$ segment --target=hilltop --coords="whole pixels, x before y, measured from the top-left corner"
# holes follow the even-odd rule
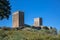
[[[52,30],[41,29],[41,30],[34,29],[27,27],[26,28],[18,30],[14,29],[9,30],[1,29],[0,30],[0,40],[60,40],[60,34],[54,34],[54,31]]]

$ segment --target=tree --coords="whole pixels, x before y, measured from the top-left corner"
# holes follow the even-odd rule
[[[11,15],[11,11],[9,10],[11,10],[9,1],[7,0],[0,0],[0,20],[5,19],[3,18],[7,18],[8,20],[10,13]]]

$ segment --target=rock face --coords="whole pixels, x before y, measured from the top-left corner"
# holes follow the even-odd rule
[[[15,28],[24,26],[24,12],[16,11],[18,12],[13,13],[13,28]]]

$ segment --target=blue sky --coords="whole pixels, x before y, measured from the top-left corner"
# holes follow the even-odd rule
[[[43,19],[43,25],[46,26],[51,26],[57,28],[59,31],[60,29],[60,0],[10,0],[11,9],[12,15],[13,13],[14,12],[20,10],[20,11],[24,11],[25,17],[25,24],[33,25],[34,21],[35,16],[36,18],[38,17],[42,17]],[[12,16],[11,14],[9,20],[3,19],[5,20],[0,20],[0,26],[8,26],[12,27]]]

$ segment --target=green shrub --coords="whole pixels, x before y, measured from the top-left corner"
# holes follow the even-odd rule
[[[51,32],[48,30],[49,31],[45,30],[38,30],[32,29],[31,31],[25,30],[15,30],[5,31],[7,30],[3,31],[5,30],[0,30],[0,40],[60,40],[60,34],[58,35],[54,35],[49,33]]]

